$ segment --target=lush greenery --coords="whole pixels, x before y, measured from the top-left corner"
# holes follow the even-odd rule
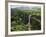
[[[28,24],[29,20],[29,17],[28,19],[29,15],[31,15],[31,19],[30,22],[31,20],[30,24],[31,28],[30,26],[31,30],[40,30],[41,28],[41,23],[32,18],[33,17],[39,19],[37,20],[41,20],[41,10],[42,9],[38,8],[35,10],[23,10],[15,8],[11,8],[11,31],[28,31],[29,29],[28,30],[29,26]]]

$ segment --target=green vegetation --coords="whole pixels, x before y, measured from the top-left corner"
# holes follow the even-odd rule
[[[41,21],[41,9],[33,10],[23,10],[15,8],[11,8],[11,31],[28,31],[29,30],[28,27],[29,27],[28,24],[28,20],[29,20],[28,16],[31,15],[33,15],[31,17],[31,23],[30,21],[31,25],[30,23],[31,28],[30,26],[31,30],[40,30],[41,28],[41,23],[36,20],[32,18],[33,17]]]

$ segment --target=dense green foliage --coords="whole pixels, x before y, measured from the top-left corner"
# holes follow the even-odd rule
[[[31,15],[33,15],[30,17],[34,17],[40,20],[41,20],[41,9],[37,9],[37,11],[33,10],[20,10],[16,8],[12,8],[14,9],[11,9],[11,31],[28,31],[29,30],[28,27],[29,27],[28,24],[28,18],[29,20],[28,16]],[[31,24],[31,30],[40,30],[41,28],[41,23],[37,21],[32,18],[30,19],[32,19]]]

